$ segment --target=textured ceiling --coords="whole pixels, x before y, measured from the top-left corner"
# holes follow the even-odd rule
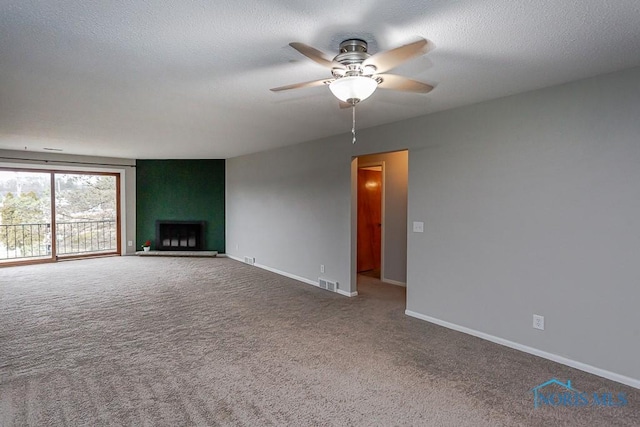
[[[350,110],[341,110],[326,86],[274,93],[268,88],[331,76],[328,71],[288,47],[289,41],[303,42],[335,56],[339,42],[353,36],[368,40],[371,54],[425,37],[436,45],[430,53],[396,68],[392,72],[436,85],[436,90],[426,95],[379,90],[358,107],[358,127],[368,127],[640,65],[640,2],[636,0],[418,0],[397,2],[376,0],[267,0],[263,1],[199,0],[114,0],[99,2],[81,0],[0,0],[0,148],[41,151],[46,147],[60,149],[66,153],[135,158],[226,158],[350,131]]]

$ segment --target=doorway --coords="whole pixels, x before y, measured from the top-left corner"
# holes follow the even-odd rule
[[[358,283],[364,280],[368,282],[374,281],[382,285],[388,284],[406,287],[407,267],[407,246],[408,230],[407,226],[408,206],[408,150],[365,155],[354,158],[352,164],[352,252],[351,273],[352,289],[358,289]]]
[[[49,262],[60,259],[119,254],[121,250],[120,221],[120,175],[116,173],[81,172],[0,168],[0,266],[27,263]]]

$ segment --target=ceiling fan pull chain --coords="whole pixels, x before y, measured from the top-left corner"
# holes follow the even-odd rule
[[[352,140],[352,144],[354,144],[356,143],[356,139],[355,118],[355,103],[352,107],[352,134],[353,138]]]

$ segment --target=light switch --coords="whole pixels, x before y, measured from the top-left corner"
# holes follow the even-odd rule
[[[413,232],[421,233],[424,232],[424,222],[413,221]]]

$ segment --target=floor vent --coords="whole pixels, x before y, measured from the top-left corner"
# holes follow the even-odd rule
[[[255,264],[255,258],[253,257],[244,257],[244,261],[246,264],[253,265]]]
[[[321,278],[320,277],[318,282],[320,288],[334,292],[337,292],[338,287],[338,283]]]

